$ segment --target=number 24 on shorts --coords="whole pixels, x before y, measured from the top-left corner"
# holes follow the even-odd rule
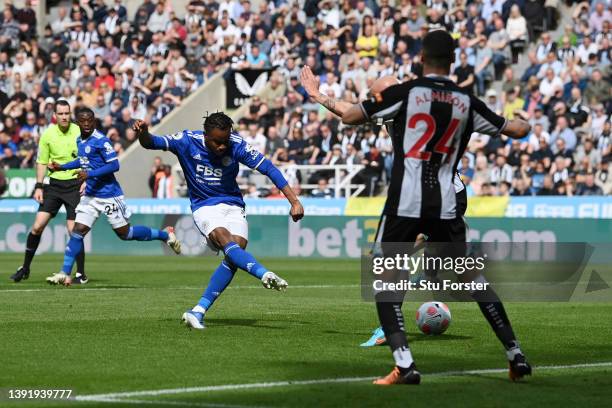
[[[417,113],[409,119],[407,127],[414,130],[419,122],[424,122],[426,126],[424,133],[404,156],[406,158],[415,158],[420,160],[429,161],[431,158],[432,152],[423,149],[434,135],[436,128],[436,121],[432,116],[426,113]],[[432,151],[444,155],[451,155],[454,149],[449,145],[449,141],[451,144],[460,121],[454,117],[450,122],[446,130],[434,147]]]
[[[111,205],[106,205],[104,208],[104,212],[107,216],[110,215],[118,210],[118,209],[115,203]]]

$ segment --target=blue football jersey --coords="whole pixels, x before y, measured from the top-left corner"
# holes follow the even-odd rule
[[[83,141],[80,136],[77,140],[78,153],[81,169],[88,171],[100,168],[108,163],[118,159],[117,155],[112,146],[111,142],[104,134],[95,129],[91,136]],[[109,198],[124,195],[121,188],[113,173],[98,177],[88,177],[86,181],[86,186],[85,195],[100,198]]]
[[[210,206],[222,203],[243,207],[245,206],[241,192],[236,180],[239,170],[239,162],[253,169],[257,169],[263,162],[265,158],[261,153],[248,144],[235,132],[231,134],[229,147],[225,155],[217,156],[205,146],[203,132],[185,130],[172,135],[160,136],[152,136],[154,149],[168,150],[174,153],[178,159],[186,179],[192,211],[204,206]]]

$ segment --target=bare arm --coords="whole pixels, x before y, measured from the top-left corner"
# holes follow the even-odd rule
[[[290,216],[291,214],[292,220],[296,222],[303,218],[304,214],[304,209],[302,205],[294,192],[291,187],[287,184],[281,190],[291,205]]]
[[[342,118],[343,123],[348,124],[360,124],[366,122],[366,118],[359,105],[337,99],[324,95],[319,92],[319,80],[314,75],[309,67],[305,66],[301,72],[301,81],[302,85],[308,94],[318,103],[322,105],[335,114]]]
[[[36,187],[34,191],[34,195],[33,198],[39,203],[43,203],[43,191],[42,184],[47,172],[47,165],[45,164],[36,163]]]
[[[300,77],[302,85],[311,98],[316,102],[322,105],[335,114],[342,117],[345,112],[349,110],[352,105],[351,103],[333,98],[323,94],[319,90],[319,79],[315,77],[311,70],[307,65],[302,69]]]
[[[47,165],[45,164],[36,163],[36,183],[43,183],[43,181],[46,175],[47,171]]]
[[[133,124],[133,129],[138,137],[139,142],[141,146],[145,148],[150,149],[154,147],[151,135],[148,131],[148,127],[146,123],[142,120],[138,120]]]
[[[531,126],[525,121],[521,119],[515,119],[507,122],[503,130],[502,129],[502,134],[507,136],[513,139],[520,139],[526,136],[531,130]]]

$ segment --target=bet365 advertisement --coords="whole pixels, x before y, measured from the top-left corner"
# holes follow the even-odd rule
[[[295,224],[286,216],[254,216],[249,216],[249,248],[256,256],[290,257],[360,258],[362,247],[374,240],[378,222],[377,217],[323,216],[310,216]],[[523,243],[530,245],[559,242],[609,242],[612,235],[612,219],[556,219],[554,223],[544,219],[516,218],[469,218],[469,237],[470,241]],[[104,219],[100,219],[85,240],[86,250],[91,253],[125,255],[162,255],[167,248],[156,242],[124,242],[119,240]],[[190,256],[207,255],[211,253],[206,247],[191,215],[177,214],[170,215],[140,214],[132,216],[131,223],[161,228],[169,225],[174,226],[177,236],[182,242],[183,253]],[[34,219],[34,214],[28,213],[0,214],[0,252],[23,252],[28,231]],[[65,227],[63,214],[59,214],[44,232],[38,253],[53,252],[62,253],[68,238]]]

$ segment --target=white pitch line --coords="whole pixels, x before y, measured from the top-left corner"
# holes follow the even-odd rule
[[[252,389],[304,385],[361,382],[372,380],[378,377],[349,377],[345,378],[336,378],[305,380],[236,384],[168,389],[153,390],[99,394],[78,396],[74,399],[81,401],[96,401],[99,399],[112,399],[136,397],[194,393],[202,393],[220,391]],[[463,376],[487,374],[504,373],[508,371],[508,368],[498,369],[483,369],[460,371],[448,371],[433,373],[423,373],[425,378],[430,377]],[[534,367],[535,370],[548,371],[570,369],[578,369],[608,367],[612,367],[612,362],[602,362],[598,363],[591,363],[567,365],[555,365]]]
[[[142,405],[168,405],[199,408],[261,408],[257,406],[225,404],[219,403],[194,403],[182,401],[160,400],[141,400],[127,399],[105,398],[99,398],[101,399],[89,400],[85,400],[88,402],[93,402],[120,403]]]

